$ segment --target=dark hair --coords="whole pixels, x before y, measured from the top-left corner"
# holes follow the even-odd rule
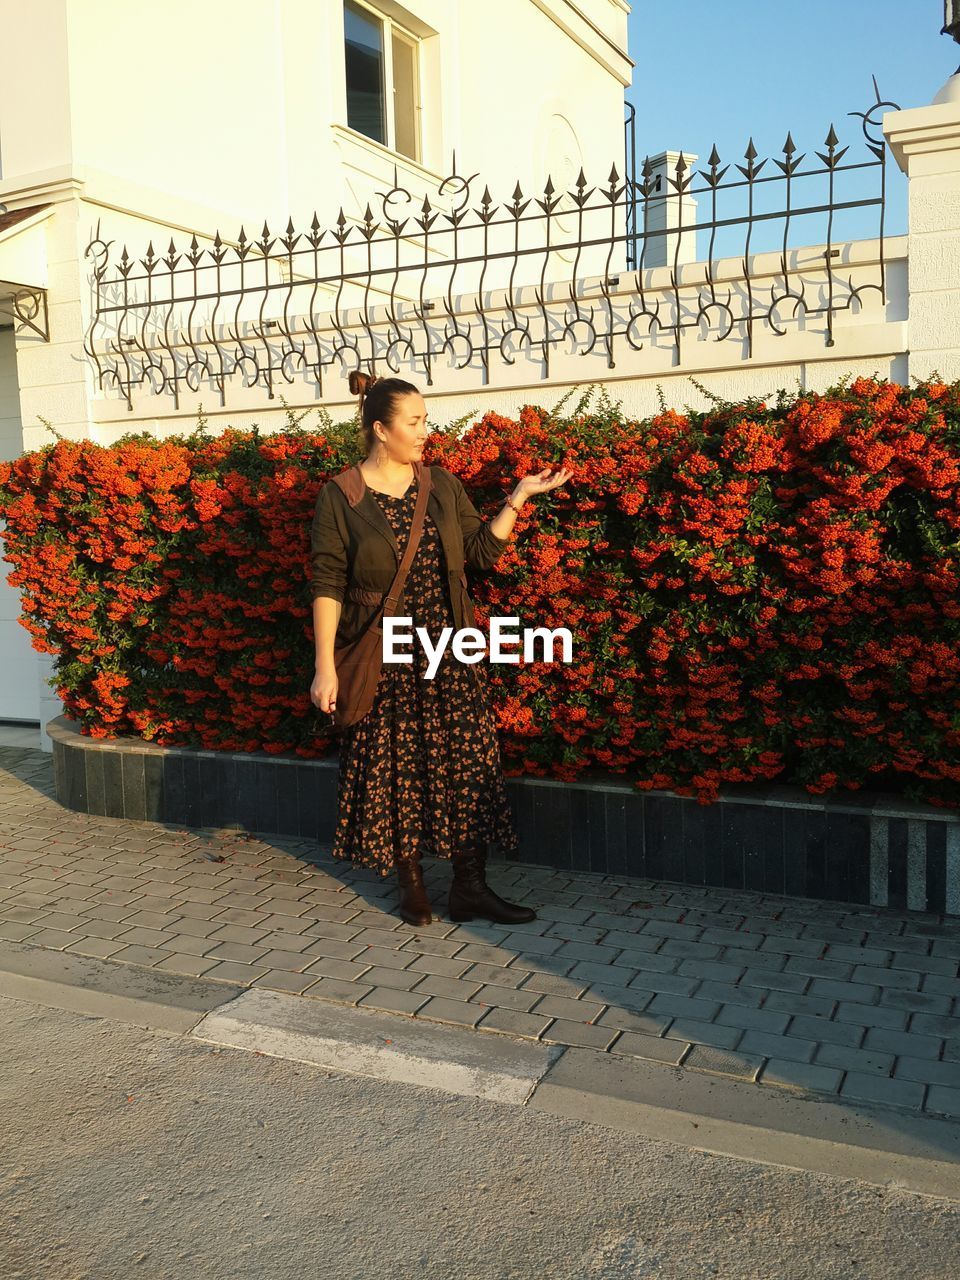
[[[419,388],[409,382],[397,377],[382,378],[370,375],[358,370],[352,370],[349,375],[349,386],[352,393],[359,395],[359,407],[361,416],[363,444],[368,454],[377,442],[372,426],[376,420],[388,425],[398,408],[397,402],[400,397],[411,392],[419,393]]]

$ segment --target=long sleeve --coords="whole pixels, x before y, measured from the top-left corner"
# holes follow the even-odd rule
[[[346,549],[332,506],[331,484],[329,482],[319,491],[311,527],[311,594],[313,599],[319,596],[330,597],[342,602],[346,593],[348,582],[348,567]]]
[[[464,551],[466,563],[472,567],[483,569],[491,567],[501,556],[509,543],[509,539],[502,539],[492,532],[489,521],[484,520],[472,502],[459,478],[448,471],[454,483],[457,497],[457,511],[463,534]]]

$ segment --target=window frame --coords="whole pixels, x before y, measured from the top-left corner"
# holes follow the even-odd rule
[[[361,12],[371,20],[379,23],[382,35],[383,61],[382,70],[386,125],[386,142],[381,142],[349,124],[348,114],[345,109],[346,126],[368,142],[384,147],[395,154],[419,165],[423,164],[424,141],[422,124],[423,110],[422,90],[423,72],[422,39],[411,29],[365,0],[343,0],[343,9],[350,7]],[[408,44],[412,50],[413,72],[413,131],[415,155],[411,156],[397,148],[396,107],[396,89],[394,73],[393,46],[395,31],[402,43]],[[345,98],[348,91],[346,80],[346,32],[344,24],[343,57]]]

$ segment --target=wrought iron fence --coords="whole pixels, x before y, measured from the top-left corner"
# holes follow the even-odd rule
[[[715,328],[718,342],[737,330],[750,357],[756,323],[785,334],[780,308],[824,318],[824,342],[834,343],[834,316],[872,289],[885,301],[884,228],[886,148],[877,113],[898,104],[881,100],[874,78],[875,102],[860,117],[867,158],[849,159],[831,124],[816,164],[806,169],[790,134],[768,173],[751,140],[731,180],[714,146],[705,168],[692,171],[682,152],[671,172],[659,171],[648,156],[637,177],[629,155],[624,180],[614,164],[604,184],[591,187],[582,169],[571,187],[559,192],[549,176],[541,192],[527,196],[518,181],[509,199],[496,204],[487,185],[477,197],[478,177],[452,173],[422,199],[397,182],[357,219],[349,220],[342,208],[334,226],[322,227],[315,213],[308,230],[298,233],[290,219],[282,235],[265,226],[255,242],[242,228],[235,244],[216,236],[205,248],[194,234],[187,250],[171,241],[162,257],[151,244],[140,258],[123,249],[115,262],[98,224],[85,252],[92,261],[93,314],[85,342],[102,390],[117,389],[133,409],[133,394],[143,387],[172,394],[178,406],[183,387],[195,393],[205,382],[224,399],[230,379],[264,387],[272,399],[279,384],[312,381],[323,395],[325,373],[336,367],[340,378],[351,368],[424,374],[430,386],[438,363],[478,370],[486,381],[496,358],[511,366],[520,352],[541,362],[540,376],[547,377],[554,352],[588,355],[598,349],[612,370],[619,350],[669,333],[677,363],[686,330]],[[880,252],[875,279],[844,282],[835,264],[834,219],[844,211],[867,206],[877,209]],[[788,260],[788,241],[797,223],[819,217],[824,247],[823,277],[812,286]],[[751,260],[751,238],[760,224],[782,223],[779,272],[762,287]],[[735,227],[743,237],[742,266],[735,292],[719,280],[714,255],[716,236]],[[876,171],[877,194],[845,201],[837,191],[841,174],[853,170]],[[826,183],[826,201],[805,204],[794,197],[801,180]],[[704,259],[691,258],[691,235],[710,232]],[[645,279],[653,262],[670,270],[656,289]],[[693,260],[703,269],[694,283],[681,278],[681,267]],[[723,218],[723,199],[746,201],[746,210]],[[773,207],[760,207],[773,190],[783,196]]]

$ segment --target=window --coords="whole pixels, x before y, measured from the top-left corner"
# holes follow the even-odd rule
[[[420,115],[419,44],[418,39],[391,20],[352,0],[344,0],[345,57],[347,96],[347,122],[350,128],[416,161],[420,160]]]

